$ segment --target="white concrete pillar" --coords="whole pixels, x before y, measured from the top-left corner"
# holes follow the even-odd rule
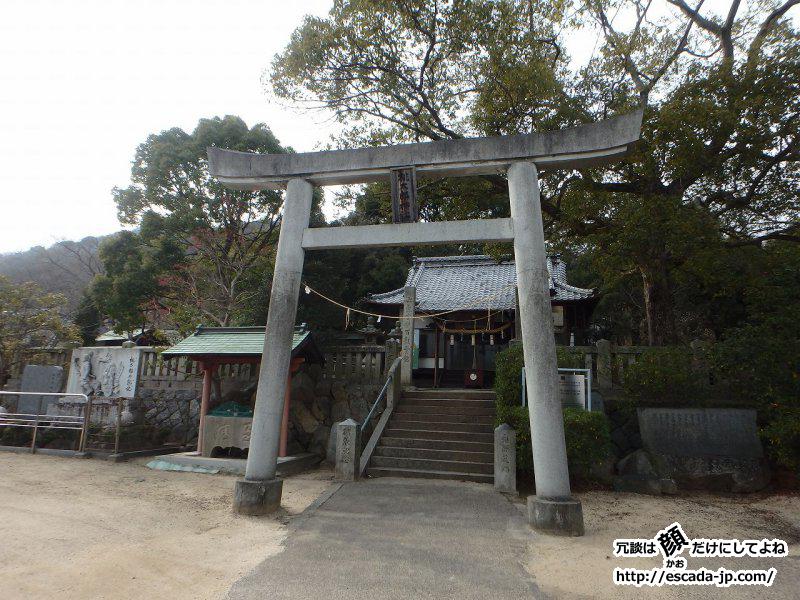
[[[557,360],[551,312],[551,304],[537,170],[532,162],[513,163],[508,172],[511,215],[513,220],[515,261],[519,296],[518,316],[520,320],[526,375],[537,496],[549,498],[566,498],[570,496],[570,488],[563,425],[562,409],[558,394]]]
[[[302,179],[293,179],[288,182],[277,250],[265,336],[264,349],[260,366],[250,445],[244,481],[261,482],[274,479],[276,472],[285,395],[290,366],[292,342],[304,259],[302,236],[309,223],[313,191],[312,184]]]
[[[404,287],[404,302],[401,323],[402,340],[401,355],[401,378],[402,384],[407,386],[412,384],[413,358],[414,328],[414,321],[416,298],[416,289],[413,287]]]

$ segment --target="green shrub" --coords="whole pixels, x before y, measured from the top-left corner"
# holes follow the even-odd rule
[[[770,420],[768,425],[761,430],[761,437],[764,442],[768,456],[775,464],[800,473],[800,409],[784,409],[775,413]]]
[[[574,479],[590,480],[593,467],[598,466],[604,462],[611,453],[611,442],[609,421],[605,414],[597,412],[590,412],[575,408],[565,408],[564,413],[564,424],[565,436],[570,473]]]
[[[703,380],[703,375],[696,370],[691,349],[684,347],[650,348],[642,354],[634,364],[628,366],[625,372],[623,387],[627,397],[635,401],[639,405],[691,406],[700,404],[710,393],[709,387]]]
[[[524,364],[521,345],[514,345],[496,356],[495,387],[497,401],[496,424],[507,423],[515,429],[517,438],[517,470],[532,474],[533,468],[528,407],[521,407],[521,370]],[[571,476],[581,479],[590,479],[590,472],[592,467],[602,462],[609,454],[611,445],[609,424],[607,418],[603,413],[589,412],[573,408],[564,409],[565,436]],[[573,366],[563,361],[559,352],[559,367]]]

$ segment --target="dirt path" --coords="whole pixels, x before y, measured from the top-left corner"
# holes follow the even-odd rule
[[[230,584],[267,557],[279,552],[287,530],[285,523],[312,503],[330,485],[331,473],[325,470],[289,478],[284,482],[283,509],[274,519],[235,516],[230,509],[234,477],[155,471],[146,468],[143,461],[115,464],[103,461],[1,453],[0,464],[0,595],[5,599],[27,598],[116,599],[168,598],[172,600],[218,598],[225,594]]]
[[[556,538],[533,534],[526,566],[544,596],[553,598],[688,599],[721,598],[727,599],[758,598],[795,599],[800,588],[800,496],[722,496],[698,495],[686,498],[649,496],[597,491],[577,495],[583,502],[586,532],[583,538]],[[702,559],[687,557],[687,568],[766,569],[777,568],[776,582],[772,587],[748,586],[717,588],[702,586],[675,586],[659,588],[618,587],[612,583],[612,574],[615,567],[646,569],[662,566],[662,559],[646,558],[621,559],[613,556],[613,540],[617,538],[649,538],[675,521],[680,523],[689,538],[783,539],[789,543],[789,557],[773,559],[738,558]]]

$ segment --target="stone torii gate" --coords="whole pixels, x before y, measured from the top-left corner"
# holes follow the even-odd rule
[[[519,294],[518,318],[521,324],[537,496],[529,498],[529,519],[534,529],[562,535],[582,535],[583,521],[580,502],[571,498],[561,408],[557,388],[557,367],[537,170],[586,168],[621,158],[640,137],[641,110],[597,123],[546,133],[439,141],[383,147],[291,154],[258,155],[215,148],[208,148],[210,173],[226,186],[238,190],[286,189],[283,218],[279,237],[245,478],[236,483],[234,509],[243,514],[264,514],[279,508],[283,481],[275,478],[285,391],[305,250],[513,241]],[[320,228],[309,228],[313,186],[336,185],[387,181],[396,169],[413,169],[418,177],[443,177],[508,173],[511,218]]]

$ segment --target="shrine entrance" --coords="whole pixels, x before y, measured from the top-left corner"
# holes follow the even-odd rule
[[[557,391],[557,367],[537,170],[588,168],[622,158],[640,137],[642,110],[598,123],[547,133],[440,141],[373,148],[276,155],[260,155],[208,148],[210,174],[232,189],[286,189],[253,422],[251,445],[244,480],[237,482],[233,507],[241,513],[263,514],[279,508],[283,481],[275,477],[284,404],[284,388],[290,365],[291,344],[306,250],[513,241],[519,298],[518,317],[520,322],[527,380],[536,489],[536,496],[528,499],[530,524],[541,531],[565,535],[582,535],[583,523],[581,503],[571,498],[561,407]],[[436,222],[416,222],[416,179],[428,177],[445,177],[505,173],[508,177],[511,218]],[[393,190],[394,224],[344,227],[309,228],[313,186],[366,183],[389,179]],[[402,320],[402,382],[411,381],[413,320]],[[413,312],[415,300],[412,292],[403,298]]]

